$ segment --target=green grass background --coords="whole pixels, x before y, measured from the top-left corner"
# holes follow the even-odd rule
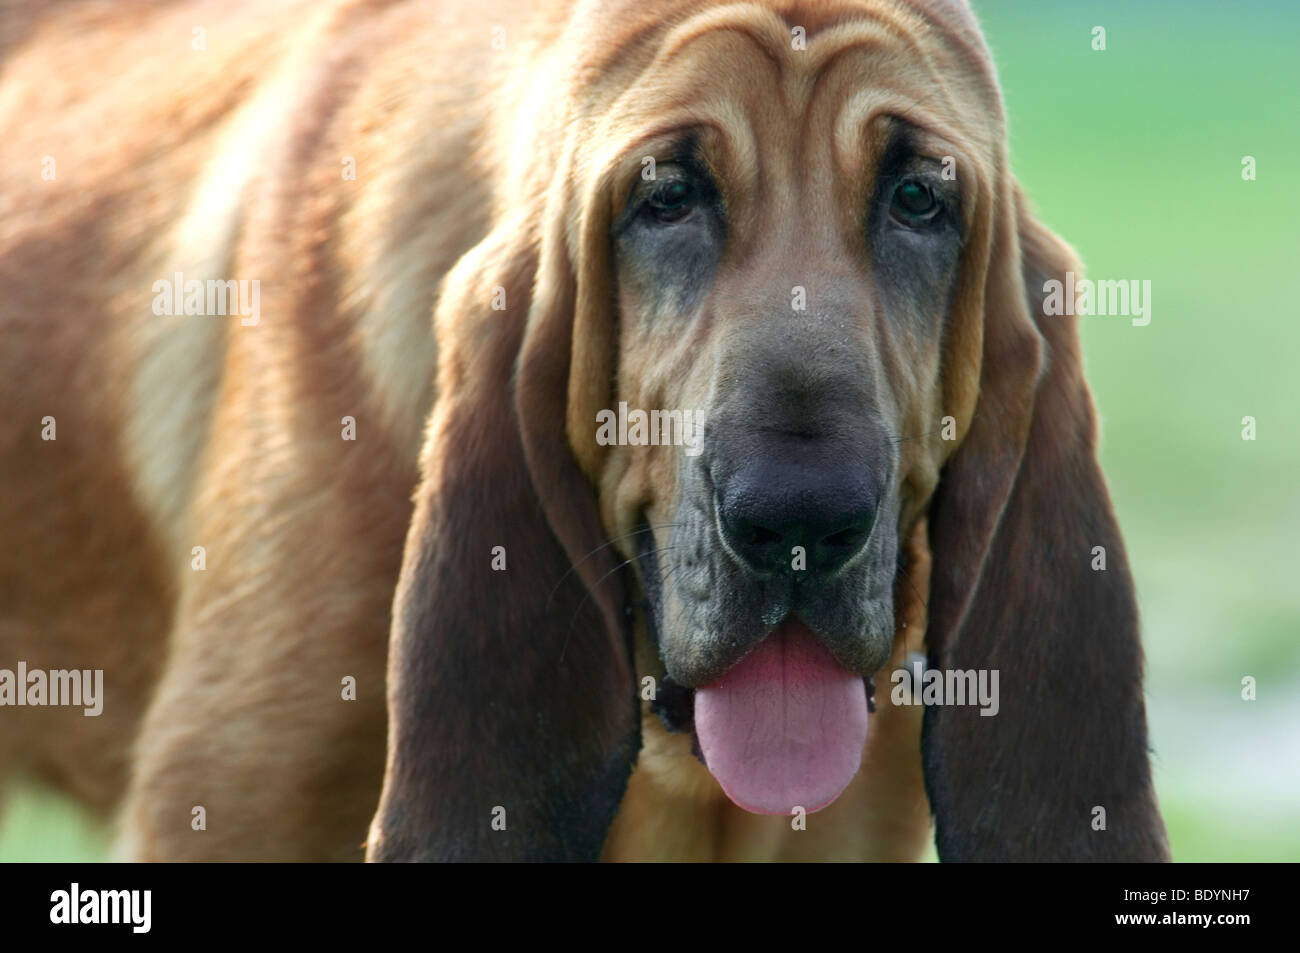
[[[1045,222],[1079,250],[1090,277],[1152,280],[1152,323],[1134,328],[1126,318],[1083,319],[1087,371],[1102,418],[1102,458],[1130,553],[1144,621],[1148,700],[1157,787],[1176,860],[1300,860],[1300,385],[1295,369],[1300,352],[1300,65],[1300,3],[1131,0],[1105,3],[977,0],[976,7],[998,64],[1009,113],[1013,167]],[[1257,159],[1257,181],[1242,181],[1242,156]],[[1257,701],[1241,700],[1241,679],[1257,679]],[[1242,417],[1256,417],[1257,440],[1242,440]],[[1107,50],[1093,52],[1091,30],[1106,27]]]
[[[1137,579],[1148,660],[1148,698],[1157,785],[1176,860],[1300,860],[1300,410],[1300,65],[1300,5],[1294,2],[977,0],[977,8],[1002,76],[1010,120],[1013,166],[1044,221],[1079,249],[1091,277],[1152,280],[1152,322],[1138,329],[1125,318],[1084,319],[1088,372],[1104,425],[1102,454]],[[0,824],[0,860],[102,859],[109,839],[62,799],[26,788],[16,791]],[[1258,681],[1258,700],[1241,701],[1241,679],[1249,674]],[[1108,32],[1105,52],[1091,50],[1091,29],[1100,24]],[[1241,180],[1244,155],[1257,158],[1257,181]],[[1256,417],[1258,440],[1242,441],[1241,419]]]

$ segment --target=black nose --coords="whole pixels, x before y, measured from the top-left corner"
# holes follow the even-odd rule
[[[720,529],[727,547],[747,569],[763,575],[774,572],[828,574],[840,569],[866,546],[874,524],[879,502],[878,487],[865,467],[838,465],[809,466],[796,461],[763,460],[746,465],[719,486],[717,501]]]

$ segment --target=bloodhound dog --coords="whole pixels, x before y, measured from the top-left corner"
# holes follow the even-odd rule
[[[1096,427],[1074,317],[1045,314],[1044,285],[1080,268],[1071,250],[1035,219],[1008,166],[1005,116],[989,52],[962,0],[634,0],[23,3],[6,2],[0,94],[0,528],[0,668],[103,670],[102,714],[36,704],[0,707],[0,764],[56,785],[118,821],[123,856],[150,859],[917,859],[933,840],[941,860],[1162,860],[1169,853],[1149,771],[1137,610],[1126,556],[1096,457]]]

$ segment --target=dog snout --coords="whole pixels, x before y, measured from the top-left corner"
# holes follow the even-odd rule
[[[844,464],[811,467],[799,461],[762,459],[744,466],[716,487],[719,532],[729,553],[748,572],[759,575],[806,571],[827,576],[841,569],[864,549],[872,533],[879,506],[879,491],[867,468]]]

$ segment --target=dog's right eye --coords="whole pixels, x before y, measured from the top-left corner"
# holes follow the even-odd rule
[[[940,215],[943,207],[933,188],[924,182],[916,179],[907,179],[900,183],[895,190],[891,199],[890,214],[894,221],[911,228],[922,228],[935,222]]]
[[[646,204],[650,214],[656,222],[663,224],[674,224],[687,218],[699,203],[699,188],[692,182],[685,179],[673,179],[660,184],[650,196]]]

